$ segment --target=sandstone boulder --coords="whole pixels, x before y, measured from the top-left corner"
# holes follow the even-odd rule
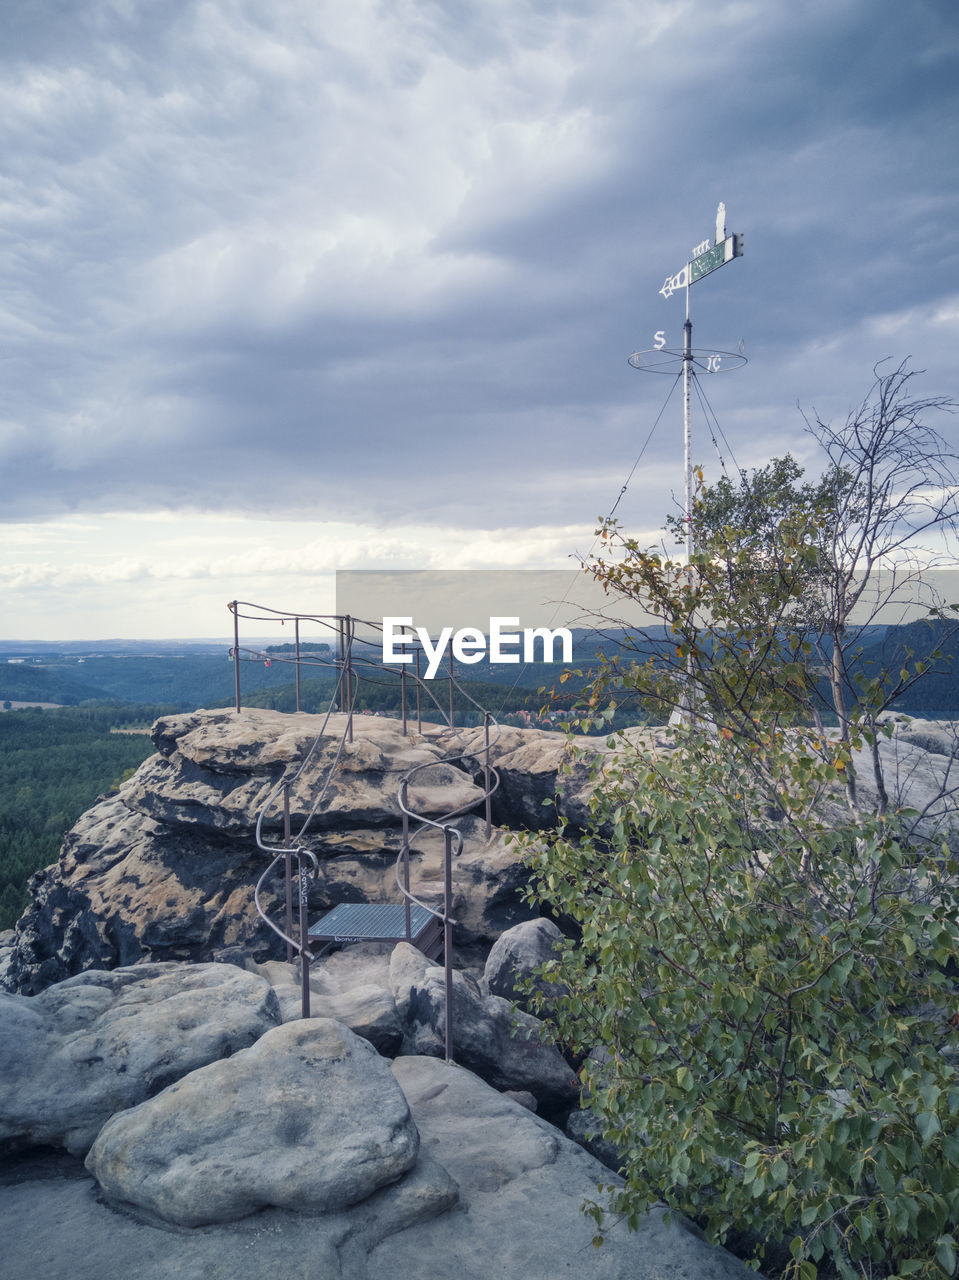
[[[245,1049],[280,1021],[276,997],[265,979],[227,965],[158,964],[104,971],[92,971],[49,988],[34,998],[0,993],[0,1145],[56,1144],[79,1156],[88,1149],[102,1126],[113,1114],[134,1106],[195,1069]]]
[[[587,1107],[574,1109],[568,1117],[565,1128],[566,1136],[582,1147],[608,1168],[616,1172],[621,1172],[624,1165],[624,1159],[618,1148],[602,1136],[602,1119]]]
[[[536,988],[551,996],[561,995],[563,988],[533,975],[543,963],[555,957],[555,944],[561,941],[562,933],[553,922],[544,918],[537,918],[517,925],[501,934],[490,951],[484,971],[484,978],[491,994],[516,1002],[521,1008],[526,1009],[529,994],[524,984],[532,980]]]
[[[951,757],[959,755],[959,725],[953,721],[931,720],[920,718],[893,717],[897,725],[896,734],[898,739],[932,753]]]
[[[892,739],[879,738],[879,754],[891,809],[905,807],[916,811],[920,816],[915,822],[915,833],[936,840],[947,840],[955,850],[959,850],[959,815],[954,794],[955,762],[948,748],[948,739],[944,731],[940,743],[941,751],[930,751],[927,734],[921,731],[917,735],[922,743],[910,739],[908,725],[904,734],[901,729]],[[860,801],[867,809],[876,806],[878,797],[870,751],[864,748],[854,752]]]
[[[401,1050],[403,1032],[394,998],[388,984],[388,965],[384,965],[384,981],[371,981],[365,965],[352,970],[341,965],[333,967],[331,976],[327,975],[325,960],[311,966],[310,995],[310,1016],[332,1018],[342,1023],[373,1046],[381,1055],[391,1057]],[[275,962],[259,966],[259,971],[270,981],[278,1000],[283,1023],[302,1019],[302,990],[299,963]],[[348,957],[351,949],[339,954]]]
[[[541,1112],[552,1115],[569,1109],[579,1095],[578,1079],[559,1051],[541,1038],[543,1026],[536,1018],[514,1008],[510,1002],[496,996],[483,996],[477,985],[463,973],[453,973],[453,1058],[498,1089],[527,1091],[535,1097]],[[389,971],[397,1008],[404,1031],[403,1053],[445,1057],[445,1020],[446,996],[444,968],[432,963],[417,950],[402,942],[395,947]]]
[[[252,1047],[195,1071],[151,1099],[112,1118],[102,1129],[85,1162],[109,1199],[132,1204],[165,1221],[188,1227],[237,1219],[270,1205],[303,1212],[328,1212],[344,1209],[400,1178],[415,1165],[420,1141],[405,1098],[390,1073],[388,1064],[365,1042],[335,1020],[319,1019],[292,1023],[270,1030]]]

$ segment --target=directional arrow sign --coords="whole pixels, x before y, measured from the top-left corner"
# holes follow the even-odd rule
[[[696,282],[736,257],[743,256],[743,238],[741,234],[733,234],[696,257],[675,275],[667,278],[659,292],[667,299],[673,293]]]

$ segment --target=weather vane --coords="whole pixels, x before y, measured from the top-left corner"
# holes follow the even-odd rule
[[[730,371],[747,363],[740,343],[740,352],[694,350],[691,343],[690,292],[691,286],[743,253],[743,236],[739,233],[727,234],[725,225],[726,213],[725,204],[720,202],[717,210],[714,243],[706,239],[692,249],[689,261],[674,275],[667,277],[659,293],[667,299],[680,289],[685,289],[686,303],[684,330],[684,344],[682,350],[667,348],[664,330],[656,331],[653,348],[632,353],[628,358],[630,365],[642,371],[658,373],[676,373],[681,367],[684,386],[684,453],[686,540],[687,557],[691,556],[693,549],[690,515],[692,508],[692,478],[690,416],[691,380],[697,369],[708,374]]]

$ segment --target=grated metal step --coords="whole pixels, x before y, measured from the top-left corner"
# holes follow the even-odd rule
[[[378,940],[399,942],[407,940],[405,904],[370,904],[340,903],[309,928],[308,935],[312,942],[336,942],[343,943]],[[410,904],[410,939],[415,943],[434,928],[441,928],[440,922],[428,911],[418,905]]]

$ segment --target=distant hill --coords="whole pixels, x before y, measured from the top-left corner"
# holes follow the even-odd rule
[[[66,705],[74,705],[91,700],[104,700],[103,691],[70,673],[28,663],[16,663],[2,662],[0,666],[0,701],[45,702]]]
[[[914,663],[917,658],[923,659],[937,649],[941,649],[941,655],[896,705],[896,709],[910,715],[934,719],[959,719],[959,631],[956,623],[918,621],[889,629],[881,645],[877,646],[876,655],[887,669],[897,672],[909,661]]]
[[[97,653],[84,655],[60,654],[14,662],[0,660],[0,700],[23,701],[33,700],[75,705],[85,702],[163,704],[182,711],[212,705],[234,696],[234,667],[224,647],[216,657],[211,654],[176,654],[148,656]],[[244,661],[241,666],[243,688],[250,691],[291,682],[293,678],[293,666],[271,659],[268,666],[264,661]]]

